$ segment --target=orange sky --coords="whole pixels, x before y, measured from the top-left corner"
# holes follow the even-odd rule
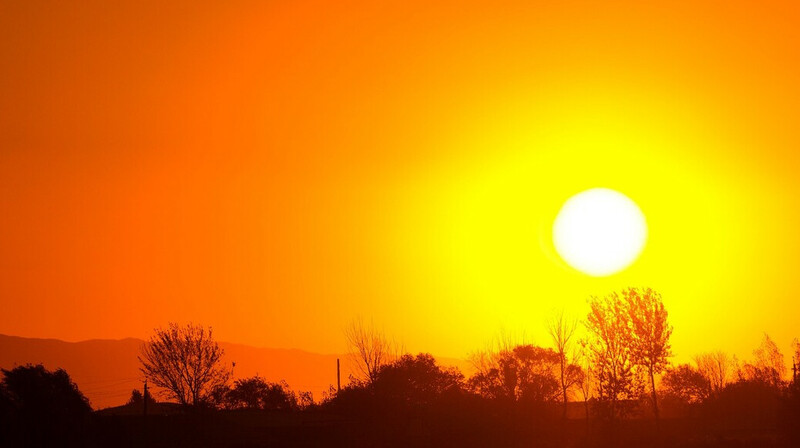
[[[212,324],[221,340],[335,353],[344,349],[342,328],[356,314],[372,319],[412,349],[459,357],[480,348],[502,328],[545,344],[544,320],[557,308],[583,318],[588,296],[639,284],[661,291],[675,327],[673,346],[679,357],[717,348],[747,356],[767,330],[785,351],[797,331],[796,282],[800,249],[798,182],[800,135],[800,10],[795,2],[411,2],[257,2],[25,1],[0,4],[0,333],[65,339],[146,337],[152,328],[174,320]],[[567,267],[554,253],[549,230],[560,205],[574,193],[597,186],[618,189],[640,204],[651,232],[642,256],[627,271],[605,278],[592,278]]]

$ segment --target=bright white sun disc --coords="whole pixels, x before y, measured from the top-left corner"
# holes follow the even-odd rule
[[[641,252],[647,239],[647,227],[644,215],[636,204],[622,193],[606,188],[595,188],[576,194],[566,201],[556,217],[553,228],[553,239],[556,251],[569,265],[580,271],[593,276],[606,276],[622,270],[631,264]]]

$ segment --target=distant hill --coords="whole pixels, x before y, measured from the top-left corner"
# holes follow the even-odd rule
[[[90,340],[78,342],[67,342],[55,339],[25,338],[0,334],[0,367],[7,369],[29,363],[41,363],[49,369],[63,368],[69,373],[80,389],[90,399],[93,409],[99,409],[122,405],[129,397],[133,388],[142,389],[142,378],[137,357],[143,340],[132,338],[117,340]],[[293,390],[311,391],[316,401],[321,399],[323,391],[336,384],[336,359],[341,358],[342,374],[342,385],[346,384],[351,371],[351,364],[347,355],[321,354],[294,349],[259,348],[240,344],[220,342],[225,351],[226,362],[235,362],[234,376],[240,378],[258,374],[270,381],[285,380]],[[470,368],[467,362],[459,359],[441,358],[440,364],[460,368],[465,374],[469,374]]]

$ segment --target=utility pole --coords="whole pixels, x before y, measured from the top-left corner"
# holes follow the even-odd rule
[[[145,379],[144,382],[143,404],[143,415],[146,419],[147,413],[147,408],[149,395],[148,392],[148,388],[147,379]]]
[[[142,431],[142,446],[148,446],[147,415],[147,410],[149,394],[148,389],[147,378],[145,378],[144,382],[143,391],[143,408]]]
[[[339,393],[340,389],[340,361],[338,357],[337,359],[337,394]]]

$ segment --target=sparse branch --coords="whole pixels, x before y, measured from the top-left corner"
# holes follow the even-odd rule
[[[383,332],[376,330],[373,323],[365,324],[362,318],[356,318],[345,328],[344,332],[350,355],[361,380],[370,382],[375,379],[379,369],[383,366],[399,358],[401,347],[396,343],[388,339]]]
[[[562,417],[566,418],[568,402],[568,390],[575,382],[575,375],[567,375],[570,365],[567,354],[571,347],[571,342],[577,326],[577,321],[573,319],[565,319],[563,311],[555,315],[547,324],[548,331],[552,339],[555,350],[559,357],[560,384],[563,403],[563,408]]]
[[[734,364],[732,359],[727,353],[720,351],[705,353],[696,356],[694,360],[697,366],[699,372],[708,382],[713,393],[719,393],[728,383],[731,378]]]

